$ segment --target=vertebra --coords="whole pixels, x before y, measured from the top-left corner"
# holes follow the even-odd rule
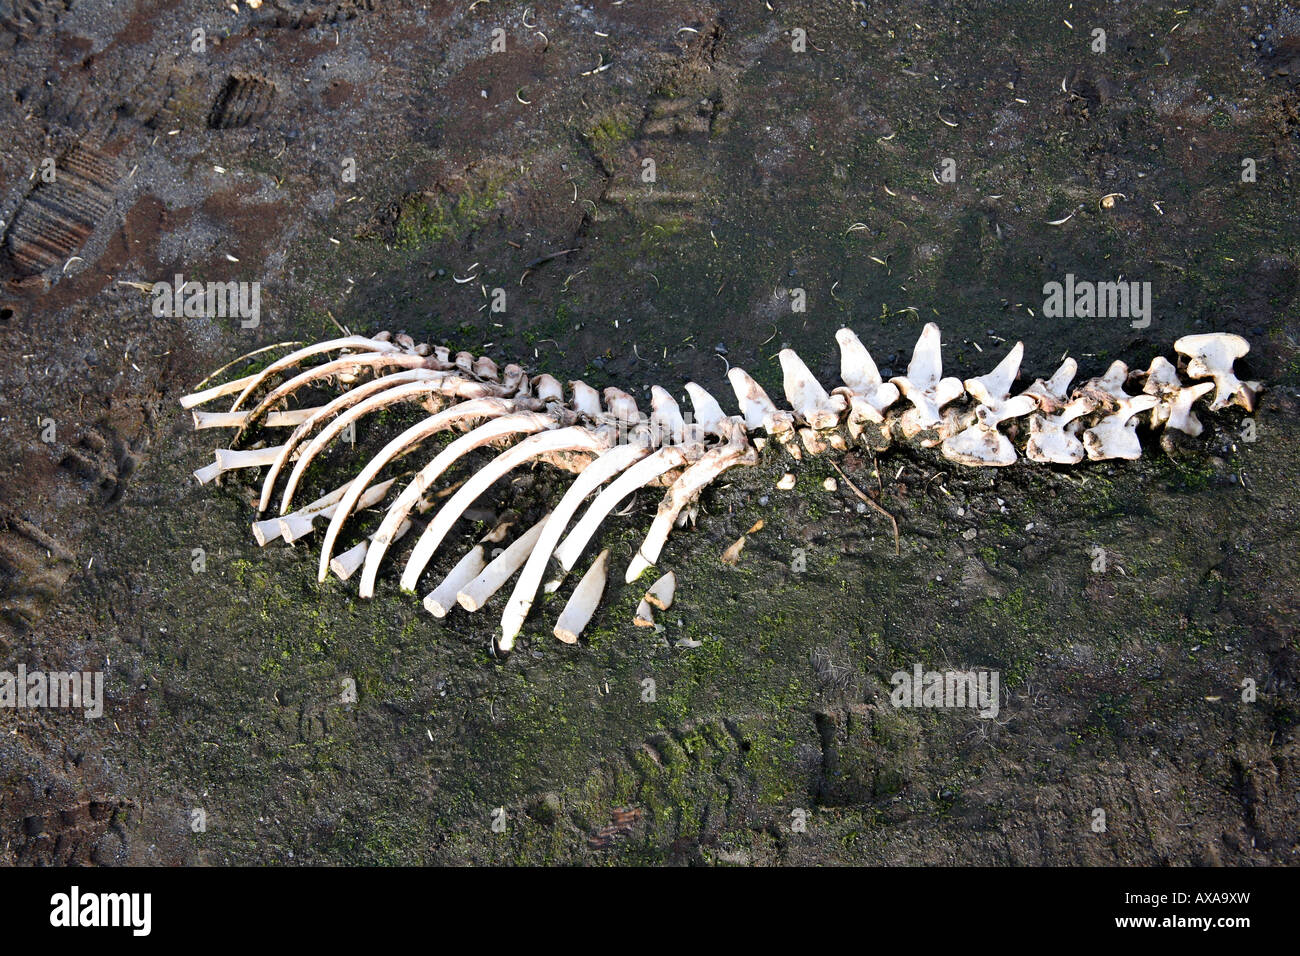
[[[1105,374],[1068,391],[1078,366],[1070,358],[1050,377],[1011,397],[1024,351],[1018,342],[991,373],[972,379],[942,378],[939,328],[930,322],[919,338],[907,374],[884,383],[868,351],[850,329],[838,331],[843,385],[827,390],[790,348],[779,353],[789,410],[782,410],[745,371],[732,367],[728,376],[742,414],[728,417],[715,397],[693,382],[684,386],[694,411],[685,416],[670,393],[655,385],[648,417],[622,389],[606,388],[603,395],[581,381],[569,382],[569,402],[559,381],[545,374],[530,378],[515,364],[500,372],[492,359],[416,344],[406,335],[349,336],[299,348],[258,373],[181,398],[187,410],[234,393],[228,413],[194,412],[195,428],[235,427],[237,440],[251,428],[293,428],[288,440],[272,447],[216,450],[215,463],[194,473],[201,483],[239,469],[271,466],[260,491],[259,514],[267,510],[286,463],[295,462],[281,497],[280,517],[253,522],[259,546],[280,537],[290,542],[312,531],[315,517],[329,520],[319,560],[319,581],[331,571],[345,579],[361,567],[360,594],[372,597],[381,563],[391,544],[413,526],[412,512],[437,511],[420,533],[400,579],[403,590],[414,591],[426,566],[459,518],[493,483],[521,464],[541,460],[579,475],[554,509],[488,562],[484,545],[501,541],[515,521],[503,522],[461,558],[423,603],[440,618],[456,605],[476,611],[517,572],[519,576],[505,606],[497,648],[509,652],[553,563],[557,576],[543,586],[554,591],[617,504],[642,486],[668,486],[652,525],[624,575],[628,583],[657,563],[670,530],[691,515],[701,491],[730,467],[756,464],[764,439],[750,436],[760,430],[797,458],[865,439],[876,449],[894,439],[916,439],[959,464],[974,467],[1011,465],[1020,457],[1003,423],[1030,415],[1026,456],[1037,463],[1074,464],[1085,459],[1134,459],[1142,453],[1136,426],[1149,411],[1151,427],[1197,435],[1203,430],[1191,407],[1214,391],[1211,411],[1233,403],[1252,411],[1260,383],[1238,381],[1231,365],[1250,349],[1244,338],[1224,333],[1187,336],[1175,343],[1190,376],[1210,382],[1185,386],[1172,363],[1157,357],[1145,373],[1115,361]],[[397,435],[348,482],[309,505],[290,511],[293,495],[307,467],[346,427],[392,404],[417,400],[429,416]],[[584,574],[555,633],[570,643],[592,615],[604,586],[607,549]],[[429,437],[453,429],[465,432],[418,469],[407,483],[374,480],[391,462],[412,453]],[[399,488],[376,532],[336,557],[333,550],[350,515],[386,499],[390,488]],[[500,452],[439,504],[435,484],[465,454],[489,444]],[[278,409],[296,393],[333,377],[352,386],[327,404],[301,409]],[[1139,395],[1124,392],[1130,379],[1145,383]],[[266,393],[249,409],[240,408],[263,388]],[[294,371],[315,357],[321,364]],[[912,407],[897,409],[900,396]]]

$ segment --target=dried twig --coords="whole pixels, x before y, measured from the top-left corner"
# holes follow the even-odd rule
[[[831,461],[830,463],[847,485],[859,499],[887,518],[892,524],[895,541],[896,554],[901,554],[899,531],[896,519],[883,507],[863,493],[847,476],[835,462]]]

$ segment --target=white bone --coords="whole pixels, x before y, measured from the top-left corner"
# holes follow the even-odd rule
[[[220,397],[240,391],[258,379],[260,373],[255,373],[232,381],[183,396],[179,401],[182,408],[188,410]]]
[[[1136,460],[1141,456],[1141,444],[1136,432],[1136,416],[1142,412],[1154,407],[1159,400],[1154,396],[1145,394],[1126,398],[1118,403],[1118,409],[1104,417],[1098,424],[1084,432],[1083,441],[1089,457],[1094,460],[1119,459]]]
[[[465,419],[467,416],[480,417],[485,413],[497,415],[503,408],[507,409],[513,404],[496,398],[462,403],[430,416],[406,429],[387,443],[384,447],[368,460],[336,507],[324,539],[318,569],[318,581],[324,581],[333,546],[355,504],[369,484],[388,463],[411,447]],[[389,393],[375,397],[382,398]]]
[[[651,389],[652,414],[651,419],[653,440],[664,445],[681,443],[684,439],[685,424],[678,403],[665,389],[655,384]]]
[[[581,633],[593,616],[606,588],[609,549],[604,549],[579,582],[561,614],[554,629],[555,636],[564,643],[575,644]],[[513,646],[513,638],[508,638],[498,643],[500,650],[508,652]]]
[[[1182,431],[1191,436],[1199,436],[1203,430],[1203,425],[1191,410],[1196,401],[1216,388],[1216,383],[1212,381],[1190,386],[1183,385],[1173,364],[1160,355],[1152,360],[1146,373],[1143,392],[1158,397],[1159,403],[1151,410],[1151,423],[1153,428],[1162,426]]]
[[[248,420],[250,412],[206,412],[195,410],[192,414],[195,430],[237,427],[243,426]],[[262,422],[265,427],[281,427],[298,426],[320,411],[320,407],[298,409],[270,412]]]
[[[457,596],[463,587],[478,576],[486,566],[484,545],[476,544],[452,569],[439,585],[425,597],[423,603],[426,609],[436,617],[443,618],[457,603]]]
[[[694,382],[687,382],[685,388],[693,407],[693,424],[709,435],[721,435],[726,418],[720,405],[710,393]]]
[[[193,472],[195,476],[202,485],[228,471],[259,467],[269,464],[275,460],[281,451],[281,445],[247,450],[217,449],[214,453],[215,463]]]
[[[639,603],[634,618],[634,624],[639,627],[653,627],[655,623],[654,620],[652,607],[647,600],[643,599]]]
[[[687,447],[675,445],[660,449],[631,467],[611,483],[595,499],[570,533],[556,549],[554,555],[565,572],[571,569],[586,546],[608,514],[624,499],[638,489],[674,469],[684,466],[691,452]],[[702,454],[702,450],[696,449],[696,454]]]
[[[579,380],[568,382],[573,396],[571,407],[581,416],[592,421],[596,421],[601,417],[602,411],[599,394],[594,388]]]
[[[370,545],[370,536],[343,553],[332,558],[330,562],[330,570],[341,580],[346,580],[362,566],[366,554]],[[407,519],[398,529],[394,536],[394,540],[400,539],[413,524]]]
[[[1023,357],[1023,343],[1017,342],[1004,359],[989,374],[964,381],[964,388],[979,404],[975,410],[976,422],[963,430],[945,439],[942,444],[942,453],[951,460],[970,466],[1005,466],[1013,464],[1018,456],[1010,440],[996,429],[1002,421],[1030,414],[1039,408],[1038,401],[1033,395],[1024,394],[1007,398]]]
[[[781,349],[778,356],[783,372],[783,386],[785,394],[796,414],[811,427],[818,430],[833,428],[838,425],[840,415],[847,405],[847,401],[842,395],[830,396],[801,359],[791,348]]]
[[[381,376],[346,391],[300,425],[286,440],[281,458],[273,463],[264,480],[258,506],[259,512],[268,508],[276,482],[289,454],[319,423],[337,415],[308,447],[306,461],[295,469],[282,500],[282,512],[288,507],[298,482],[312,460],[349,425],[393,402],[430,393],[430,382],[437,382],[439,394],[445,389],[448,373],[424,369],[417,369]]]
[[[1175,350],[1188,358],[1187,374],[1194,379],[1212,378],[1216,387],[1216,394],[1209,406],[1211,410],[1219,410],[1231,404],[1237,404],[1251,412],[1261,387],[1259,382],[1241,382],[1233,370],[1234,361],[1249,353],[1249,344],[1243,337],[1228,333],[1206,333],[1181,337],[1174,344]]]
[[[883,411],[900,398],[900,392],[896,384],[883,382],[876,365],[867,349],[850,329],[842,328],[835,335],[841,350],[841,378],[846,385],[834,390],[834,394],[843,394],[848,400],[851,414],[850,428],[854,427],[855,421],[870,421],[878,424],[884,421]]]
[[[418,472],[409,484],[390,506],[387,513],[372,538],[372,546],[368,551],[358,594],[364,598],[372,597],[379,566],[396,529],[440,476],[460,458],[477,448],[508,436],[534,433],[554,426],[555,421],[545,413],[526,412],[499,417],[475,428],[453,441]]]
[[[249,376],[245,385],[231,407],[230,411],[237,411],[245,399],[264,381],[283,370],[297,366],[305,359],[322,353],[351,349],[363,352],[392,353],[401,351],[399,347],[385,341],[359,336],[346,336],[309,345],[277,360],[257,374]]]
[[[684,508],[693,503],[702,489],[724,471],[736,465],[757,463],[757,453],[749,442],[740,419],[728,419],[728,443],[710,449],[697,461],[686,469],[670,488],[661,504],[641,547],[630,563],[625,575],[625,581],[629,583],[636,579],[643,571],[655,564],[677,517]]]
[[[625,423],[634,424],[640,421],[640,414],[635,401],[632,396],[618,388],[609,387],[604,390],[604,402],[609,414],[617,420]]]
[[[907,375],[892,377],[891,382],[899,387],[903,396],[914,406],[902,415],[900,426],[905,437],[911,438],[919,432],[939,425],[942,419],[941,408],[961,397],[964,391],[961,381],[955,378],[942,378],[941,340],[939,327],[933,323],[927,323],[915,346]]]
[[[473,612],[483,607],[491,598],[523,565],[534,548],[550,518],[549,512],[482,569],[473,579],[462,585],[456,597],[457,602],[467,611]]]
[[[400,583],[402,590],[413,591],[421,573],[450,529],[468,507],[498,479],[517,466],[542,455],[575,451],[597,453],[604,450],[606,439],[580,426],[569,426],[529,437],[498,456],[469,479],[436,514],[426,527],[407,562]]]
[[[646,592],[645,600],[660,610],[667,610],[671,605],[673,601],[677,584],[676,574],[670,570],[660,577]]]
[[[518,634],[530,609],[553,552],[573,515],[584,500],[602,484],[625,470],[649,453],[649,448],[641,444],[627,444],[617,446],[601,454],[578,475],[553,512],[519,578],[503,613],[502,628],[506,638],[511,640]]]
[[[790,412],[778,409],[764,390],[749,374],[739,367],[733,367],[727,373],[747,428],[751,430],[764,428],[769,436],[783,440],[788,439],[794,429],[794,416]]]
[[[278,519],[281,529],[281,536],[290,543],[312,532],[315,518],[331,519],[339,505],[337,500],[324,508],[313,512],[302,511],[282,516]],[[360,499],[357,508],[369,507],[381,501],[395,480],[389,479],[368,489]],[[349,482],[344,488],[344,493],[352,487],[355,482]]]

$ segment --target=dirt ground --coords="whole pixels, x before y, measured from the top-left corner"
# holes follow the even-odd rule
[[[1296,176],[1300,173],[1300,9],[1277,3],[865,3],[825,2],[266,0],[257,7],[215,0],[0,0],[0,669],[104,670],[105,715],[0,709],[0,862],[16,863],[1292,864],[1300,847],[1298,387]],[[1206,433],[1168,452],[1148,433],[1141,461],[970,471],[921,448],[861,449],[793,462],[775,447],[705,492],[696,526],[673,533],[661,561],[682,583],[660,632],[631,624],[644,585],[614,584],[579,645],[554,641],[555,600],[533,613],[512,657],[489,654],[498,613],[433,618],[389,576],[368,602],[350,581],[316,584],[312,544],[258,548],[249,533],[253,480],[198,487],[192,477],[224,433],[194,432],[176,400],[233,357],[273,342],[388,329],[601,387],[702,384],[731,407],[726,367],[739,364],[779,394],[778,350],[794,346],[824,383],[837,382],[836,329],[852,326],[888,375],[900,373],[926,320],[943,328],[947,375],[983,375],[1012,341],[1024,341],[1029,382],[1072,354],[1088,378],[1117,358],[1142,369],[1187,332],[1230,330],[1252,344],[1239,369],[1268,385],[1255,412],[1205,413]],[[915,665],[998,670],[1003,693],[999,716],[891,707],[889,675]],[[174,276],[261,283],[262,319],[154,317],[141,287]],[[1045,317],[1043,285],[1066,276],[1151,282],[1154,320]],[[647,529],[658,495],[644,494],[602,536],[621,570]],[[499,494],[500,505],[552,502],[564,483],[543,467]],[[831,461],[899,520],[900,548],[881,516],[860,512]],[[376,426],[336,453],[321,482],[392,433]],[[762,518],[734,567],[719,555]]]

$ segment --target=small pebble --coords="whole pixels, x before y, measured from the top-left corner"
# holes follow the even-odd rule
[[[790,490],[794,488],[796,483],[796,478],[793,473],[787,472],[777,482],[776,487],[780,490]]]
[[[822,482],[823,489],[829,492],[833,492],[838,489],[838,485],[835,479],[828,477]]]

